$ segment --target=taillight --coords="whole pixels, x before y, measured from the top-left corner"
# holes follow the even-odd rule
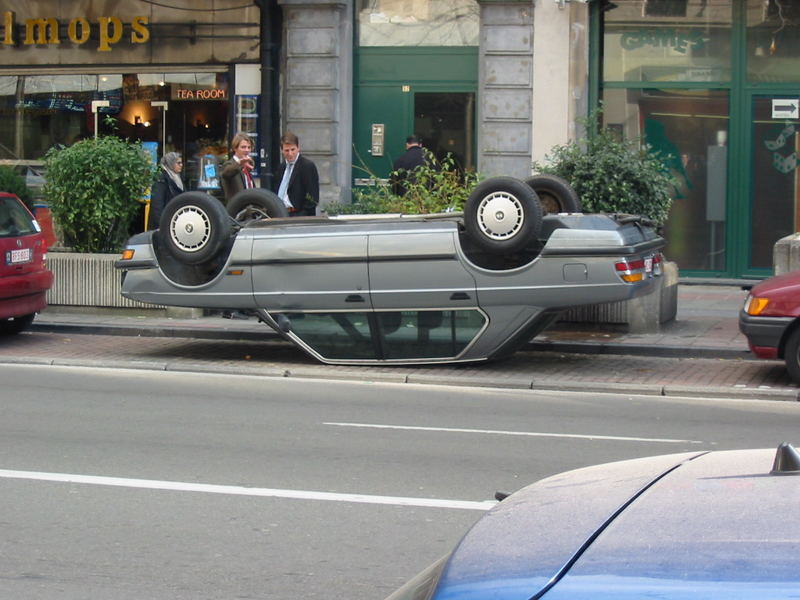
[[[622,280],[628,283],[633,283],[642,281],[653,274],[658,275],[661,273],[661,256],[659,252],[654,255],[649,257],[632,259],[622,259],[614,264],[615,270]]]

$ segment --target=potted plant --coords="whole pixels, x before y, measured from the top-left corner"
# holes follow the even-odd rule
[[[48,303],[61,305],[127,307],[141,305],[123,298],[119,292],[119,279],[112,266],[130,233],[133,220],[140,213],[143,199],[153,181],[154,167],[151,157],[137,144],[111,135],[82,140],[68,147],[53,148],[45,154],[46,180],[43,190],[65,246],[73,252],[53,252],[48,257],[49,266],[55,275],[55,283],[48,296]]]
[[[71,146],[50,149],[45,156],[46,180],[43,190],[54,217],[61,229],[65,245],[78,252],[102,253],[119,251],[128,237],[132,221],[141,209],[141,200],[151,185],[154,173],[153,161],[138,143],[132,143],[114,136],[104,136],[82,140]]]
[[[673,194],[678,182],[667,166],[671,157],[655,150],[641,140],[620,140],[617,133],[602,127],[586,138],[553,148],[546,157],[544,164],[534,163],[534,170],[560,176],[570,183],[580,198],[584,212],[624,213],[640,215],[648,218],[658,225],[663,225],[667,219],[673,200]],[[590,118],[587,122],[594,120],[596,116]]]
[[[13,168],[6,166],[0,166],[0,191],[2,191],[15,194],[28,208],[33,213],[34,211],[33,196],[23,177],[16,173]]]
[[[553,148],[543,164],[533,163],[536,171],[560,176],[569,182],[578,193],[584,212],[624,213],[645,216],[658,227],[666,223],[678,181],[668,167],[671,157],[655,150],[641,140],[623,140],[612,130],[599,128],[586,138]],[[661,323],[674,319],[677,311],[677,294],[678,272],[677,265],[665,261],[658,290],[651,295],[608,305],[592,305],[567,311],[561,320],[568,321],[622,324],[631,332],[657,331]],[[589,124],[599,120],[596,114],[583,123],[590,132]]]
[[[413,177],[407,179],[405,184],[406,192],[401,196],[394,194],[390,184],[382,182],[374,173],[368,173],[374,185],[355,189],[353,196],[353,202],[349,204],[334,202],[327,205],[324,210],[329,214],[380,214],[384,213],[425,214],[462,210],[470,193],[479,181],[479,177],[474,171],[468,170],[463,172],[457,168],[454,158],[449,154],[440,161],[426,148],[426,163],[414,169]]]

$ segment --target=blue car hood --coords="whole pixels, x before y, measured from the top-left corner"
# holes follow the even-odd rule
[[[772,599],[800,598],[800,476],[769,475],[775,450],[751,450],[662,456],[581,469],[542,480],[507,498],[476,524],[458,545],[442,576],[435,596],[436,600],[528,600],[542,594],[548,600],[662,598],[676,599],[768,597]]]

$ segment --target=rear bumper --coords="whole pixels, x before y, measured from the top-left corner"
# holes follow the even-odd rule
[[[40,311],[46,307],[46,293],[53,284],[53,273],[47,270],[0,278],[0,320],[12,317],[17,317]]]
[[[739,330],[747,338],[750,349],[757,358],[770,359],[780,358],[782,354],[781,344],[787,329],[796,319],[789,317],[766,317],[752,316],[740,310],[739,321]]]

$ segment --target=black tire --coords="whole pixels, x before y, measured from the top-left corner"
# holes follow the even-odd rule
[[[0,320],[0,335],[15,335],[27,329],[32,323],[35,317],[35,312],[24,316],[5,319]]]
[[[513,253],[522,249],[538,236],[542,222],[542,209],[537,196],[533,189],[522,181],[511,177],[494,177],[481,182],[473,191],[467,200],[464,213],[465,227],[472,240],[482,250],[495,254]]]
[[[226,212],[225,208],[219,200],[205,193],[193,191],[179,194],[168,203],[161,216],[159,231],[163,244],[169,253],[181,263],[194,265],[204,263],[215,257],[232,234],[235,225]]]
[[[572,186],[564,179],[558,176],[550,174],[541,174],[527,178],[525,181],[536,193],[539,198],[544,213],[570,213],[582,211],[582,206],[578,195]]]
[[[283,218],[289,216],[288,209],[276,194],[263,188],[253,188],[244,190],[238,193],[228,202],[227,213],[239,223],[243,225],[252,221],[268,218]]]
[[[784,351],[784,358],[786,367],[791,379],[796,383],[800,384],[800,328],[795,328],[788,338]]]

